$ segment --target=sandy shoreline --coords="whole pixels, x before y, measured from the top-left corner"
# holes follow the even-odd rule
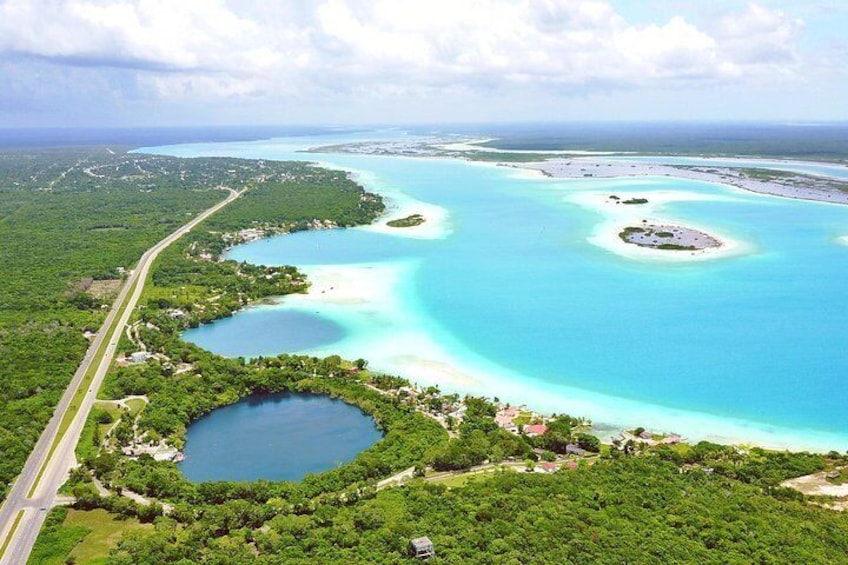
[[[304,352],[313,355],[340,354],[351,358],[366,357],[372,369],[402,376],[423,385],[437,385],[445,392],[468,393],[500,398],[514,404],[525,404],[539,412],[587,415],[604,430],[603,440],[623,429],[639,425],[653,431],[680,434],[692,442],[703,440],[740,445],[759,445],[767,448],[826,451],[844,443],[844,439],[831,433],[777,427],[765,424],[654,405],[526,377],[494,364],[467,350],[449,336],[436,333],[405,305],[401,291],[404,281],[414,274],[415,263],[369,264],[312,266],[303,269],[312,283],[308,294],[286,296],[280,305],[332,319],[350,331],[350,337],[330,346]]]
[[[351,171],[353,179],[360,184],[367,190],[378,194],[383,198],[386,209],[383,215],[373,223],[353,228],[359,230],[418,239],[443,239],[449,236],[452,232],[448,210],[443,207],[416,199],[391,186],[387,185],[371,172],[362,170]],[[415,214],[421,215],[425,221],[420,225],[403,228],[395,228],[387,225],[387,222],[408,217]]]
[[[503,165],[535,170],[554,178],[614,178],[648,176],[664,176],[722,184],[751,192],[789,198],[841,204],[848,204],[848,192],[820,187],[808,187],[787,185],[779,182],[744,177],[736,169],[725,167],[715,167],[706,162],[702,167],[681,167],[638,161],[612,161],[595,158],[577,157],[573,159],[555,159],[537,163],[533,162]]]
[[[331,346],[304,352],[316,356],[336,354],[351,358],[366,357],[372,369],[402,376],[420,384],[441,386],[442,391],[493,396],[543,412],[564,412],[591,417],[604,431],[603,440],[613,430],[640,425],[654,431],[679,433],[692,442],[704,439],[729,444],[752,444],[779,449],[808,449],[826,451],[845,442],[834,433],[784,428],[634,401],[518,374],[478,356],[439,328],[428,327],[429,321],[415,312],[414,300],[405,295],[405,282],[414,275],[416,262],[315,266],[303,268],[311,283],[309,294],[285,296],[281,306],[326,317],[343,326],[350,336]],[[645,194],[649,203],[635,206],[611,204],[605,191],[564,193],[563,197],[605,217],[588,241],[629,259],[654,261],[690,261],[709,260],[752,252],[751,247],[707,226],[684,223],[662,215],[662,207],[668,203],[692,200],[732,200],[732,195],[649,189]],[[365,172],[357,172],[357,179],[369,189],[387,199],[388,213],[374,224],[355,228],[401,236],[435,239],[447,237],[451,230],[447,209],[419,201],[383,184]],[[707,233],[721,242],[720,247],[694,251],[666,251],[624,243],[618,235],[622,228],[643,220],[660,225],[681,225]],[[753,189],[730,184],[716,175],[661,165],[617,162],[606,165],[603,172],[592,171],[593,178],[668,176],[716,182],[741,190]],[[602,168],[599,159],[571,159],[572,166],[561,160],[510,166],[518,176],[535,175],[546,166],[545,173],[560,178],[583,178],[587,162]],[[411,228],[390,228],[385,222],[418,213],[427,218],[424,224]],[[626,196],[636,195],[629,181]],[[775,194],[760,187],[753,192]],[[479,163],[490,168],[494,163]],[[788,197],[804,197],[794,193]]]
[[[351,337],[323,349],[314,350],[316,354],[340,353],[367,358],[374,368],[387,373],[402,375],[406,378],[459,390],[479,389],[483,383],[474,373],[452,363],[441,347],[406,308],[399,291],[404,281],[412,276],[417,265],[416,261],[400,263],[384,263],[310,266],[302,268],[311,284],[307,294],[286,295],[280,302],[288,307],[330,318],[349,330]]]
[[[383,198],[387,201],[387,212],[375,222],[369,225],[356,228],[360,230],[418,239],[443,239],[449,236],[452,231],[449,220],[449,213],[445,208],[432,204],[423,202],[409,197],[403,198],[389,196]],[[387,224],[391,221],[406,218],[413,215],[421,215],[425,221],[420,225],[405,227],[392,227]]]

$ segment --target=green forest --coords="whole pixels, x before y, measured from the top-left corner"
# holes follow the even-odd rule
[[[786,502],[762,494],[762,490],[722,477],[699,473],[681,474],[675,466],[654,458],[631,458],[622,461],[544,476],[536,474],[502,473],[454,489],[423,483],[383,491],[352,504],[323,505],[310,511],[293,512],[279,511],[272,499],[268,504],[250,506],[236,499],[218,506],[215,513],[205,511],[201,519],[184,527],[173,517],[158,519],[154,533],[126,535],[111,563],[231,563],[305,564],[310,563],[411,563],[406,546],[409,538],[425,535],[434,541],[436,556],[430,563],[518,564],[529,563],[641,564],[662,563],[734,564],[763,563],[845,563],[848,538],[844,516],[796,502]]]
[[[327,203],[337,201],[344,210],[353,210],[350,218],[339,214],[339,224],[355,222],[361,190],[342,173],[320,170],[303,163],[282,163],[223,158],[184,159],[118,152],[101,148],[70,148],[64,149],[10,150],[0,154],[0,301],[0,461],[0,501],[4,496],[8,483],[16,476],[88,347],[84,332],[97,330],[124,276],[145,250],[203,210],[226,197],[222,187],[238,189],[261,186],[286,187],[274,194],[287,194],[289,186],[300,208],[285,200],[285,206],[268,207],[261,196],[245,195],[240,217],[222,217],[221,221],[251,224],[246,217],[289,223],[318,216]],[[363,203],[364,208],[382,209],[378,199]],[[267,217],[261,215],[290,209],[290,215]],[[328,191],[315,187],[338,187]]]

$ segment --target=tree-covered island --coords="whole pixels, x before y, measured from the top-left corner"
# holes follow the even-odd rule
[[[413,214],[406,217],[388,221],[387,224],[389,227],[400,228],[414,227],[422,224],[426,221],[424,217],[420,214]]]
[[[696,251],[721,247],[721,241],[711,235],[689,227],[674,225],[657,225],[644,222],[639,226],[627,226],[619,234],[620,239],[626,243],[644,247],[662,250],[671,250]]]

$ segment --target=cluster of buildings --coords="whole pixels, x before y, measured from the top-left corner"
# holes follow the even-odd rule
[[[679,435],[673,434],[666,435],[660,434],[655,434],[649,431],[637,429],[638,430],[625,430],[620,432],[618,436],[614,436],[610,438],[613,445],[623,445],[629,442],[645,444],[649,446],[664,445],[672,445],[684,442],[686,440]]]
[[[152,456],[155,461],[168,461],[179,462],[184,460],[184,454],[173,446],[167,445],[164,441],[156,442],[152,441],[142,442],[139,440],[134,440],[131,446],[125,446],[121,448],[122,453],[130,458],[135,459],[144,454]]]
[[[545,423],[546,419],[542,416],[534,413],[528,410],[513,406],[507,406],[499,409],[495,416],[495,421],[498,426],[514,434],[524,433],[527,437],[534,437],[542,435],[549,429]],[[528,421],[525,425],[522,421]]]
[[[419,411],[438,422],[450,432],[457,430],[464,420],[467,408],[463,400],[457,395],[443,396],[438,390],[431,387],[426,389],[416,385],[409,385],[385,392],[404,400],[408,404],[414,406]]]
[[[288,231],[289,227],[283,226],[265,226],[263,227],[255,227],[243,229],[233,233],[226,233],[221,236],[224,241],[229,245],[233,245],[255,241],[273,235],[284,233]],[[333,229],[339,227],[336,223],[330,220],[325,220],[313,219],[307,222],[307,226],[309,230],[318,230]]]

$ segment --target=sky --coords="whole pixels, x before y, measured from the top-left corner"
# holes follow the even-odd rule
[[[412,124],[417,123],[621,120],[753,120],[815,122],[848,120],[848,0],[831,0],[311,0],[0,0],[0,127],[95,127],[284,124]]]

